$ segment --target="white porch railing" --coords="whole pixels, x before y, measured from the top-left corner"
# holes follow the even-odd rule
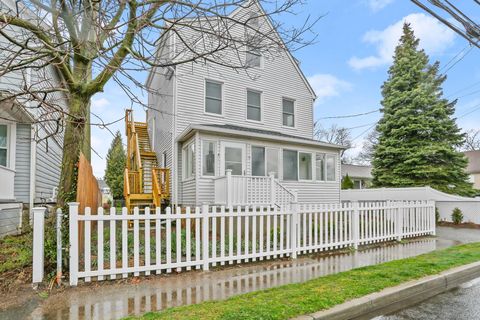
[[[91,215],[88,207],[82,214],[78,210],[78,203],[70,204],[69,217],[70,259],[69,268],[70,284],[76,286],[79,278],[86,281],[124,278],[133,275],[189,270],[193,268],[207,270],[212,266],[246,262],[288,256],[295,258],[300,254],[349,247],[357,248],[361,244],[398,240],[407,237],[435,234],[435,204],[431,201],[391,202],[302,205],[294,203],[284,208],[253,206],[225,208],[205,205],[200,208],[181,208],[150,211],[148,207],[142,215],[136,207],[133,214],[128,214],[125,207],[120,215],[113,207],[108,213],[99,208],[97,215]],[[84,249],[79,251],[80,238]]]
[[[228,206],[247,205],[264,205],[282,207],[287,206],[292,202],[297,200],[296,192],[285,187],[275,178],[273,173],[270,173],[268,177],[262,176],[235,176],[231,174],[231,170],[226,170],[226,175],[215,179],[215,204]]]

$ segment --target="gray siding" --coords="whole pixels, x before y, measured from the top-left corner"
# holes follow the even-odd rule
[[[18,229],[20,221],[22,210],[21,204],[13,203],[15,204],[0,204],[0,238],[10,234],[18,233]]]
[[[35,182],[35,202],[39,202],[43,198],[51,198],[52,194],[53,188],[58,186],[60,178],[62,155],[62,146],[56,139],[52,138],[42,139],[37,145]],[[40,137],[45,137],[45,131],[39,131]]]
[[[15,199],[25,203],[29,203],[30,189],[30,180],[31,148],[31,126],[24,124],[17,124],[16,141],[15,179],[14,188]]]

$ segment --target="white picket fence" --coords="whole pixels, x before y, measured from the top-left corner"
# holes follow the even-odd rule
[[[91,215],[88,207],[82,215],[78,211],[78,203],[72,203],[69,210],[70,262],[70,285],[77,285],[79,278],[86,281],[122,278],[135,275],[188,270],[193,268],[207,270],[212,266],[246,262],[288,256],[295,258],[300,254],[329,250],[351,246],[355,248],[359,245],[431,234],[435,234],[435,203],[428,201],[408,202],[347,203],[339,204],[299,205],[293,202],[288,208],[264,207],[226,207],[205,206],[194,208],[176,208],[174,213],[169,207],[162,213],[158,207],[154,212],[147,209],[141,214],[137,208],[129,215],[125,207],[119,215],[113,207],[108,214],[99,207],[97,215]],[[79,253],[79,239],[83,239],[83,250]]]

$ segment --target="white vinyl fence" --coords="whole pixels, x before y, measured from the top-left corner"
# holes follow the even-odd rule
[[[162,213],[158,207],[155,211],[146,208],[144,213],[135,208],[133,214],[128,214],[125,207],[119,215],[113,207],[108,213],[99,208],[97,215],[91,215],[88,207],[82,215],[78,211],[78,203],[72,203],[69,210],[70,262],[70,285],[77,285],[79,278],[86,281],[122,278],[144,274],[189,270],[193,268],[207,270],[212,266],[246,262],[288,256],[296,258],[297,254],[302,254],[359,245],[431,234],[435,234],[434,202],[416,201],[410,202],[344,203],[340,204],[302,205],[293,202],[288,208],[264,207],[226,207],[205,206],[194,208],[176,208],[174,213],[169,207]],[[79,247],[79,239],[84,242]]]

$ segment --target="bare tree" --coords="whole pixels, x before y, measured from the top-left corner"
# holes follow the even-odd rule
[[[363,142],[362,149],[356,157],[355,156],[354,162],[360,164],[365,165],[369,165],[371,162],[373,158],[373,154],[375,149],[375,147],[378,142],[378,131],[374,129],[374,130],[370,131],[368,135],[365,138]]]
[[[346,127],[341,127],[335,124],[328,128],[322,126],[319,121],[316,121],[314,125],[314,138],[317,140],[339,145],[345,146],[347,148],[344,150],[342,150],[342,162],[344,163],[351,160],[345,158],[345,151],[352,147],[352,139],[350,131]]]
[[[475,151],[480,150],[480,130],[476,129],[478,130],[470,129],[472,130],[468,130],[465,134],[465,141],[462,150],[465,151]]]
[[[26,108],[35,108],[60,127],[64,137],[63,160],[59,190],[59,205],[75,197],[75,168],[81,149],[88,153],[90,149],[89,136],[90,125],[108,126],[99,119],[90,122],[90,101],[95,94],[103,91],[108,81],[115,81],[129,96],[133,103],[142,104],[135,88],[143,89],[140,73],[153,67],[172,67],[181,63],[210,63],[231,68],[240,72],[249,72],[248,63],[244,59],[246,47],[265,56],[274,58],[286,50],[295,50],[311,43],[313,36],[308,34],[312,26],[318,19],[308,19],[298,27],[289,27],[278,22],[277,15],[293,13],[302,0],[221,0],[214,1],[192,0],[100,0],[96,1],[60,0],[25,0],[16,2],[15,8],[3,7],[0,19],[0,76],[4,77],[12,74],[26,74],[29,70],[54,69],[43,77],[38,77],[34,83],[8,92],[1,100],[15,99]],[[157,51],[159,43],[167,43],[166,37],[174,32],[177,40],[172,54],[166,57]],[[260,25],[251,23],[257,19],[266,22]],[[190,30],[191,37],[184,37],[184,30]],[[237,12],[249,12],[254,14],[237,14]],[[38,117],[33,121],[42,121]]]

